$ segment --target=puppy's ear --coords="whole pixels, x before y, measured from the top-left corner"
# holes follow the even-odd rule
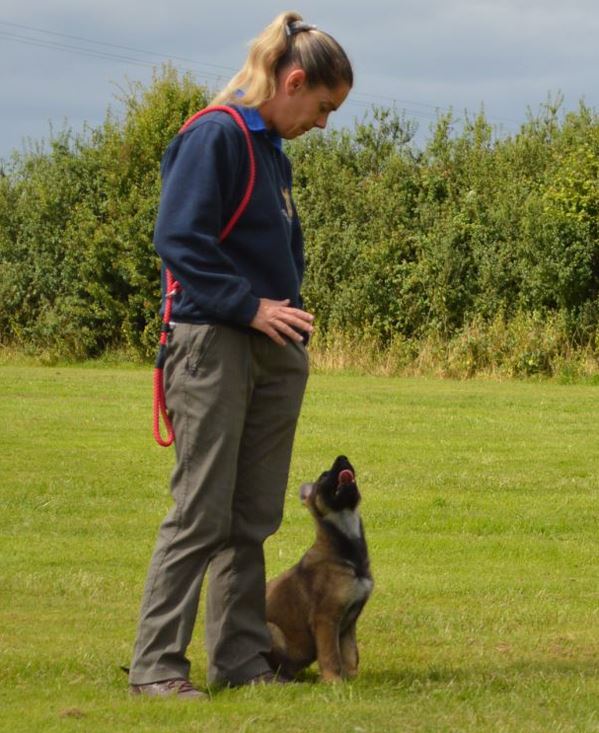
[[[312,493],[314,491],[315,485],[314,483],[305,483],[300,486],[299,493],[300,499],[302,503],[306,504]]]

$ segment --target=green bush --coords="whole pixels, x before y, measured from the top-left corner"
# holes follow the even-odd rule
[[[157,314],[160,297],[159,266],[151,241],[160,188],[159,165],[162,152],[185,118],[207,103],[206,92],[186,76],[181,79],[167,66],[148,89],[133,84],[123,99],[123,117],[119,121],[110,112],[101,128],[76,134],[67,129],[51,139],[48,151],[41,146],[33,152],[12,156],[0,187],[0,315],[7,325],[2,334],[3,342],[77,358],[97,355],[109,347],[124,346],[146,358],[154,348],[158,333]]]
[[[439,117],[424,147],[414,145],[414,123],[391,110],[377,109],[352,129],[305,136],[287,146],[294,168],[294,194],[305,232],[307,269],[304,292],[307,308],[317,315],[320,345],[363,342],[370,350],[386,350],[388,365],[397,359],[404,365],[426,362],[433,353],[445,372],[466,375],[498,367],[514,375],[549,374],[577,350],[595,359],[599,330],[599,118],[582,103],[577,111],[562,116],[559,100],[545,104],[512,136],[497,136],[482,113],[458,126],[450,113]],[[208,91],[166,66],[147,88],[133,84],[123,94],[120,117],[109,112],[103,125],[77,133],[67,130],[53,136],[48,144],[11,156],[0,179],[0,313],[3,343],[82,359],[116,347],[145,360],[154,350],[159,328],[159,264],[151,242],[160,188],[159,163],[164,149],[184,119],[207,103]]]

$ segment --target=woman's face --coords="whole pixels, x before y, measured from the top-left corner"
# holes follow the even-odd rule
[[[294,69],[283,74],[275,97],[267,103],[262,111],[265,121],[272,126],[281,137],[287,139],[296,138],[315,127],[325,129],[328,120],[329,114],[339,108],[346,98],[350,90],[350,86],[344,83],[333,89],[321,85],[314,87],[309,87],[306,82],[305,73],[300,69]]]

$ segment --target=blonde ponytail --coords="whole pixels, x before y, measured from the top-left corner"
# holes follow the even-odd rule
[[[308,85],[312,87],[322,84],[333,90],[340,82],[353,86],[353,73],[349,59],[339,44],[329,35],[312,26],[302,23],[303,19],[299,13],[291,11],[280,14],[252,43],[248,56],[243,67],[214,99],[211,104],[224,104],[237,103],[247,107],[257,107],[275,96],[278,72],[287,65],[296,64],[305,71]]]

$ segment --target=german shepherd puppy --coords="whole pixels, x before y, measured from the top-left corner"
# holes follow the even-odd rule
[[[322,681],[333,682],[357,676],[359,658],[356,637],[356,622],[372,591],[373,583],[362,522],[358,510],[360,498],[353,467],[345,456],[338,456],[330,470],[323,472],[315,483],[304,484],[300,489],[300,498],[313,515],[316,526],[316,540],[297,564],[267,584],[266,596],[267,618],[272,640],[269,662],[282,676],[291,677],[318,659]]]

